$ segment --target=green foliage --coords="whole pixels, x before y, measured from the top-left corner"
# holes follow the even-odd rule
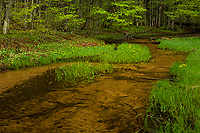
[[[111,26],[119,28],[132,26],[141,21],[142,24],[145,19],[145,25],[152,23],[158,26],[158,21],[162,22],[159,25],[167,25],[163,23],[165,23],[167,18],[166,15],[172,19],[176,21],[182,22],[187,20],[191,23],[196,22],[197,24],[200,16],[199,9],[199,0],[187,0],[183,2],[180,0],[152,0],[146,1],[118,0],[112,1],[114,0],[102,1],[98,0],[94,2],[87,1],[73,0],[61,0],[63,1],[56,0],[34,1],[16,1],[16,0],[10,3],[10,7],[6,0],[0,8],[1,23],[2,25],[6,14],[7,7],[12,8],[8,10],[10,21],[8,28],[9,28],[9,33],[22,32],[28,30],[39,30],[43,32],[47,32],[51,29],[55,30],[72,32],[73,31],[77,33],[81,29],[92,29],[93,33],[98,33],[102,27],[107,27]],[[3,27],[1,24],[1,32],[2,32]],[[159,21],[160,17],[164,20]],[[148,14],[145,13],[147,10]],[[134,19],[137,18],[137,21]]]
[[[189,1],[187,0],[183,2],[180,0],[173,0],[175,1],[170,1],[170,3],[166,2],[170,5],[171,5],[171,10],[165,12],[165,14],[168,14],[166,15],[173,19],[178,18],[185,17],[189,17],[193,19],[199,19],[200,15],[199,10],[199,5],[200,1],[198,0],[191,0]]]
[[[65,84],[70,83],[76,83],[82,81],[86,81],[90,82],[90,81],[98,76],[103,73],[111,73],[113,69],[112,66],[113,65],[105,64],[93,64],[89,63],[86,61],[87,62],[73,63],[69,64],[59,68],[55,70],[56,75],[56,79],[57,81],[65,83]]]
[[[133,24],[132,18],[141,18],[143,17],[139,15],[139,12],[143,12],[147,10],[145,9],[140,6],[136,5],[134,1],[131,1],[129,0],[127,1],[111,2],[112,9],[109,11],[99,7],[94,7],[93,10],[92,14],[99,14],[103,15],[103,22],[108,22],[112,21],[114,26],[128,26]]]
[[[61,59],[70,58],[80,57],[86,55],[86,50],[84,55],[84,53],[83,53],[77,56],[77,52],[76,54],[69,54],[69,52],[75,50],[75,46],[73,47],[68,45],[83,44],[83,43],[87,44],[91,44],[95,45],[99,44],[99,45],[103,44],[103,42],[99,40],[96,39],[86,38],[79,36],[70,36],[72,35],[62,33],[62,36],[66,36],[71,40],[63,40],[63,38],[59,36],[60,32],[57,32],[58,36],[53,35],[49,34],[41,34],[33,33],[32,37],[31,34],[27,32],[26,34],[20,34],[4,35],[0,34],[0,42],[1,46],[0,55],[0,64],[1,64],[0,68],[1,70],[10,69],[17,69],[23,67],[28,67],[32,66],[49,64],[49,63],[61,60]],[[89,53],[91,55],[95,53]],[[78,46],[77,49],[79,48],[82,49]],[[58,43],[53,43],[53,42],[57,42]],[[67,54],[68,52],[68,56],[66,56]]]
[[[194,48],[196,51],[191,52],[187,59],[186,59],[185,63],[176,63],[171,67],[170,72],[174,78],[174,82],[170,82],[166,80],[158,82],[156,86],[152,91],[150,97],[150,102],[149,107],[147,112],[146,123],[146,127],[148,131],[152,129],[148,129],[148,125],[154,124],[157,132],[175,132],[173,133],[180,132],[199,132],[200,130],[199,121],[200,123],[200,102],[199,97],[200,93],[199,88],[200,90],[200,55],[199,42],[199,38],[180,38],[171,40],[175,46],[180,47],[181,43],[183,47],[185,47],[185,42],[189,42],[192,40],[191,46],[186,50],[183,48],[179,49],[181,51],[190,51]],[[168,42],[170,49],[172,44],[165,40],[164,40],[164,42]],[[168,46],[166,44],[165,48]],[[192,44],[197,43],[199,44]]]

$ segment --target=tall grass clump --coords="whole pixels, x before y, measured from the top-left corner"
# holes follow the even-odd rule
[[[100,60],[105,61],[111,63],[130,63],[143,62],[148,61],[151,57],[150,51],[149,51],[148,47],[143,47],[139,45],[134,44],[134,45],[132,44],[124,43],[120,45],[117,48],[117,50],[114,50],[110,52],[104,53],[106,54],[101,54],[100,59]]]
[[[112,65],[108,64],[93,64],[86,62],[80,62],[78,63],[71,63],[71,64],[60,67],[59,68],[55,70],[56,74],[56,79],[57,81],[65,83],[65,84],[70,83],[76,83],[81,81],[85,81],[90,82],[90,81],[98,76],[103,73],[111,73],[113,69]]]
[[[200,132],[200,98],[199,100],[200,92],[200,52],[199,45],[195,44],[191,44],[194,46],[190,48],[190,53],[188,57],[184,63],[179,63],[177,62],[171,67],[170,72],[174,79],[174,83],[166,80],[158,82],[155,87],[152,91],[150,95],[150,101],[146,117],[146,130],[150,131],[152,130],[156,130],[156,132],[176,133],[183,132],[196,132],[194,133]],[[181,41],[185,42],[185,38],[183,38],[178,40]],[[181,44],[180,41],[177,45]]]
[[[173,50],[173,51],[182,52],[186,53],[191,51],[195,51],[200,48],[200,42],[198,37],[190,37],[186,38],[175,38],[167,40],[162,40],[160,44],[158,46],[159,48]]]

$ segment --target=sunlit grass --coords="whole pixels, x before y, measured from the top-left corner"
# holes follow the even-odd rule
[[[162,40],[160,44],[161,45],[158,45],[159,48],[172,50],[180,52],[185,52],[185,53],[187,52],[194,51],[200,48],[200,39],[197,37],[189,37],[187,38],[176,38],[169,40]]]
[[[59,68],[55,70],[56,74],[56,80],[65,84],[72,83],[74,84],[81,81],[85,81],[90,82],[90,81],[98,76],[103,73],[111,73],[113,69],[112,65],[108,64],[93,64],[89,63],[86,61],[87,62],[71,63],[71,64],[60,67]]]
[[[149,107],[147,111],[146,121],[146,130],[151,131],[149,127],[153,125],[157,132],[163,132],[167,133],[172,132],[176,133],[177,132],[200,132],[200,102],[199,98],[200,94],[200,53],[199,44],[200,38],[182,38],[178,39],[173,39],[171,44],[168,40],[169,48],[177,51],[186,52],[191,51],[188,57],[184,63],[180,63],[176,62],[170,69],[170,73],[173,77],[174,83],[166,80],[158,82],[156,86],[152,91],[150,96],[150,100]],[[166,43],[165,48],[168,48]],[[191,46],[184,46],[188,44]]]
[[[111,52],[105,53],[107,54],[102,54],[100,57],[101,60],[111,63],[130,63],[143,62],[148,61],[151,57],[150,51],[149,51],[148,47],[143,47],[139,45],[135,45],[126,43],[124,43],[120,45],[116,48],[118,49]]]
[[[7,68],[12,69],[16,69],[24,67],[28,67],[41,65],[45,65],[50,63],[53,62],[63,61],[64,60],[70,62],[76,59],[76,61],[81,61],[82,59],[87,60],[89,60],[95,62],[99,62],[120,63],[132,63],[148,61],[151,56],[148,48],[146,47],[141,47],[140,45],[136,45],[125,43],[118,46],[117,50],[113,49],[117,46],[115,45],[106,45],[103,43],[96,46],[90,46],[84,47],[82,46],[78,47],[73,45],[71,46],[63,43],[59,44],[52,43],[51,45],[39,45],[32,50],[27,52],[25,51],[19,52],[21,53],[16,53],[16,50],[6,50],[6,49],[0,53],[1,57],[1,62],[5,63]]]

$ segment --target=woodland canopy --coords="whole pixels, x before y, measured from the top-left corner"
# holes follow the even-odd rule
[[[180,28],[185,25],[188,26],[193,26],[198,28],[199,24],[200,16],[200,0],[134,0],[136,1],[130,0],[1,0],[0,7],[0,32],[4,34],[27,31],[28,30],[35,30],[39,32],[46,32],[51,29],[51,30],[55,30],[72,32],[77,32],[80,30],[91,30],[97,33],[104,27],[112,27],[116,28],[127,27],[132,25],[136,25],[137,27],[141,25],[145,26],[156,27],[162,26],[173,29],[175,28],[175,24]]]

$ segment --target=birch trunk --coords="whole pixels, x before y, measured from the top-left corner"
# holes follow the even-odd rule
[[[6,7],[6,11],[4,23],[3,30],[3,34],[7,34],[9,30],[10,20],[10,10],[11,0],[7,1]]]
[[[162,7],[160,5],[159,10],[159,14],[158,23],[158,27],[160,27],[161,23],[161,11]]]

